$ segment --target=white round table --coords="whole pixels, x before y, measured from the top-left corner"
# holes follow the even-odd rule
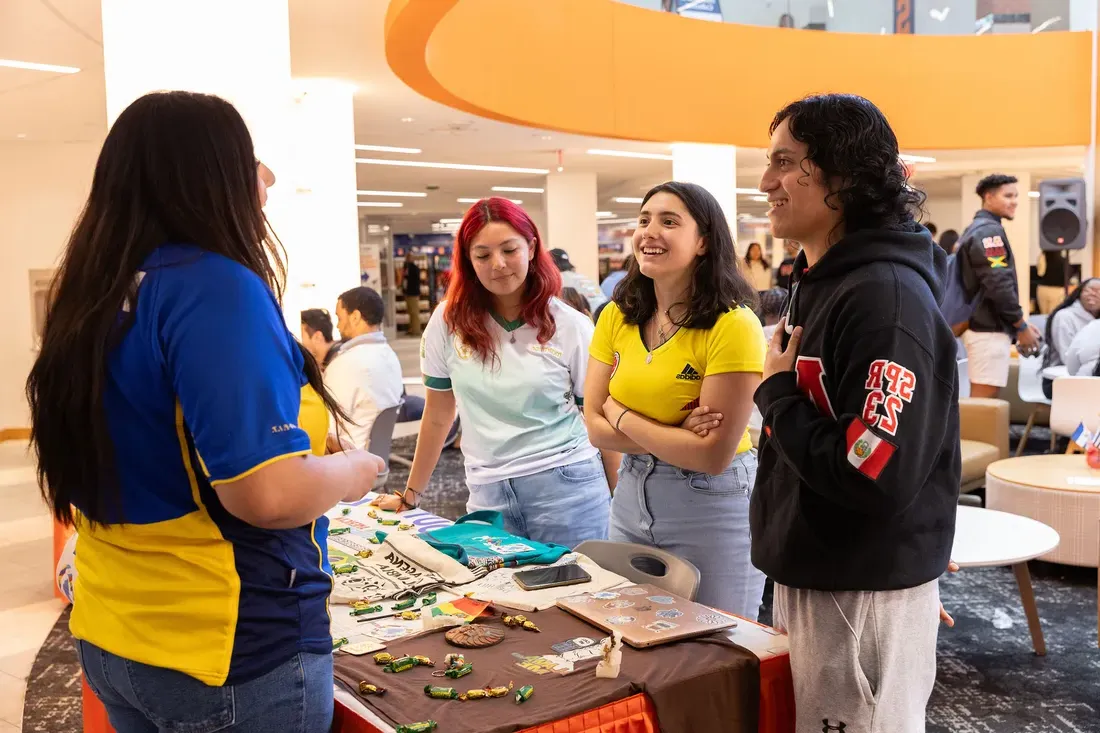
[[[1045,555],[1058,546],[1060,539],[1058,532],[1051,527],[1029,518],[994,510],[959,505],[951,558],[962,568],[973,567],[990,567],[1012,565],[1015,574],[1036,655],[1045,655],[1046,649],[1026,561]]]

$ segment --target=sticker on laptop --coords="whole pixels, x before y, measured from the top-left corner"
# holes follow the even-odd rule
[[[647,612],[652,610],[652,606],[648,605],[643,605],[638,607],[636,610],[639,612]]]
[[[592,598],[600,600],[611,600],[619,598],[621,594],[614,592],[606,591],[602,591],[591,594]]]
[[[649,631],[655,633],[661,633],[678,627],[678,624],[667,621],[659,621],[646,625],[644,628]]]
[[[630,596],[643,595],[647,592],[646,589],[638,587],[630,587],[632,588],[627,588],[620,591],[622,595]]]
[[[701,614],[696,617],[696,622],[709,625],[720,625],[729,623],[732,619],[719,614]]]
[[[636,618],[633,616],[613,616],[605,619],[607,624],[616,625],[623,625],[635,622]]]
[[[626,600],[616,600],[604,604],[602,608],[609,609],[617,609],[628,608],[634,606],[634,602]]]
[[[673,619],[678,618],[684,615],[683,612],[677,609],[667,609],[656,612],[656,616],[663,619]]]
[[[676,601],[673,597],[665,596],[651,596],[646,599],[654,603],[664,605],[670,605],[676,603]]]

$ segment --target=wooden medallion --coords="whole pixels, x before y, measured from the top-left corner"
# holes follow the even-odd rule
[[[500,643],[504,638],[504,632],[498,629],[479,624],[471,624],[454,628],[445,633],[445,639],[453,645],[464,648],[484,648]]]

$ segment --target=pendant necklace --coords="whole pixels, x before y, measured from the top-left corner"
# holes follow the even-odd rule
[[[644,363],[648,364],[651,363],[653,358],[653,350],[660,347],[666,341],[665,333],[658,317],[657,324],[657,344],[652,348],[647,349],[647,356]],[[671,326],[671,319],[669,314],[669,310],[665,310],[665,315]]]
[[[516,337],[514,331],[510,333],[510,343],[515,344],[516,342]]]

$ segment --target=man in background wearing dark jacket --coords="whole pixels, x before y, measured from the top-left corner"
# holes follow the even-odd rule
[[[1013,253],[1001,221],[1014,218],[1019,198],[1016,177],[995,173],[981,179],[975,191],[982,201],[982,207],[961,236],[957,251],[963,266],[964,282],[972,292],[979,292],[979,297],[967,330],[962,337],[967,356],[972,398],[995,398],[1008,381],[1011,345],[1015,339],[1020,353],[1026,356],[1038,353],[1041,333],[1026,321],[1020,304],[1018,280]]]
[[[938,308],[947,258],[914,217],[923,195],[908,187],[895,136],[881,112],[870,101],[850,95],[822,95],[796,102],[779,112],[773,121],[769,162],[759,188],[768,195],[773,235],[803,244],[795,266],[785,320],[772,339],[755,401],[763,417],[757,481],[749,503],[753,564],[775,580],[773,625],[788,632],[798,733],[839,730],[863,733],[924,733],[926,705],[934,684],[940,607],[937,580],[949,565],[961,472],[956,342]]]

